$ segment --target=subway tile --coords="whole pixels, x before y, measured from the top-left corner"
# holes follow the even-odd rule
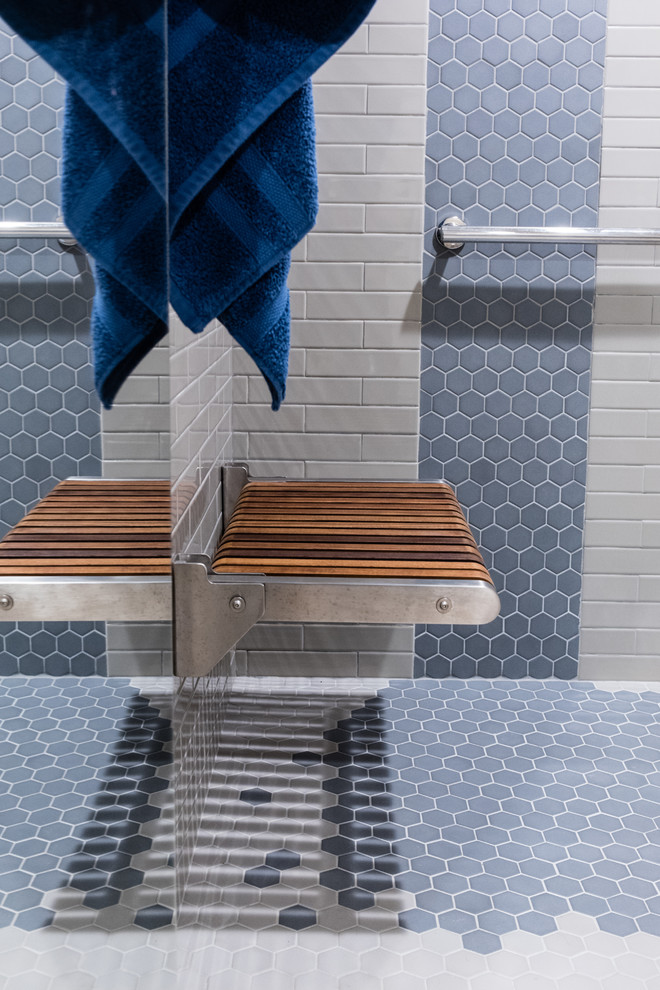
[[[605,654],[620,653],[634,655],[635,651],[635,630],[615,628],[587,628],[583,625],[580,638],[581,653],[586,654]]]
[[[290,289],[289,296],[290,311],[291,319],[304,319],[306,315],[306,294],[301,291]]]
[[[616,89],[608,88],[605,92],[605,114],[619,119],[629,117],[636,119],[643,118],[660,117],[660,93],[657,88],[635,88],[631,81],[628,86]]]
[[[642,523],[642,530],[641,545],[646,548],[651,548],[656,549],[660,548],[660,520],[649,520]],[[659,612],[660,615],[660,607]]]
[[[416,465],[418,454],[418,440],[412,433],[408,436],[386,435],[388,436],[364,434],[362,445],[362,459],[373,461],[386,461],[390,459],[400,462],[410,461]]]
[[[426,24],[428,19],[428,0],[407,0],[404,8],[399,0],[378,0],[368,17],[369,24],[386,23],[395,23],[404,24],[419,23]]]
[[[592,375],[594,380],[627,381],[634,385],[647,379],[650,369],[650,364],[648,355],[597,352],[592,358]]]
[[[590,437],[602,437],[635,436],[645,435],[647,431],[647,412],[643,409],[636,410],[620,409],[605,409],[601,407],[592,407],[590,415]]]
[[[608,16],[610,24],[619,26],[636,25],[644,27],[655,25],[660,26],[660,10],[654,0],[609,0],[608,9]]]
[[[598,267],[607,266],[614,268],[619,267],[623,268],[628,266],[641,267],[655,264],[655,247],[648,245],[614,245],[600,244],[598,248]],[[601,222],[604,225],[604,216]]]
[[[251,476],[258,478],[265,477],[304,478],[305,466],[304,461],[278,460],[263,460],[252,460],[250,464],[250,470]]]
[[[332,233],[313,233],[309,236],[308,256],[311,261],[361,261],[410,262],[418,260],[419,236],[412,234],[354,234]],[[651,302],[649,299],[649,316]]]
[[[644,466],[631,466],[617,465],[614,472],[610,464],[606,465],[595,464],[590,460],[588,468],[587,485],[590,490],[602,492],[628,492],[633,493],[643,491],[644,477]],[[603,436],[599,433],[594,435]]]
[[[290,288],[304,290],[325,289],[362,291],[364,280],[364,267],[360,262],[350,263],[327,262],[319,263],[308,262],[302,263],[294,262],[291,267],[288,282]],[[314,313],[307,314],[313,318]]]
[[[104,429],[112,433],[127,432],[132,432],[139,423],[142,432],[152,431],[167,431],[170,425],[169,408],[157,405],[139,406],[126,404],[104,411]]]
[[[583,574],[583,599],[591,601],[637,601],[640,594],[640,582],[637,575],[604,574],[590,573]]]
[[[631,656],[620,657],[620,656],[597,655],[593,656],[581,656],[578,675],[581,680],[595,681],[600,680],[611,680],[617,682],[624,680],[657,681],[660,677],[660,668],[657,659]]]
[[[425,133],[425,120],[423,116],[392,115],[353,115],[317,114],[316,119],[317,135],[319,143],[344,144],[355,144],[362,142],[368,145],[376,143],[385,146],[393,144],[423,145]]]
[[[314,105],[316,113],[358,114],[367,112],[367,105],[368,87],[364,85],[325,85],[317,83],[314,87]]]
[[[130,651],[147,649],[154,650],[166,650],[171,648],[172,638],[171,623],[123,623],[109,622],[106,626],[108,649]]]
[[[644,466],[644,478],[642,490],[646,493],[660,493],[660,465],[649,465]]]
[[[378,83],[385,79],[391,84],[401,83],[405,85],[424,84],[426,72],[426,55],[382,55],[369,53],[365,55],[353,54],[337,54],[318,70],[314,77],[315,82],[323,83],[360,84]]]
[[[420,85],[412,86],[378,84],[367,86],[367,112],[377,114],[396,114],[415,115],[420,114],[426,117],[426,87]]]
[[[362,397],[362,380],[358,378],[345,378],[297,377],[288,377],[287,384],[287,403],[307,405],[348,404],[359,404]],[[255,377],[249,379],[249,402],[270,402],[268,387],[264,381]]]
[[[619,56],[608,58],[606,69],[605,110],[609,111],[610,102],[619,89],[642,87],[656,87],[660,71],[660,58],[657,51],[655,56],[650,56],[643,58]]]
[[[392,479],[411,480],[417,478],[417,470],[416,465],[408,463],[383,462],[369,462],[355,460],[338,461],[307,460],[306,465],[306,477],[312,478],[333,479],[351,478],[358,479]]]
[[[635,651],[638,656],[647,656],[654,659],[655,663],[655,675],[656,679],[660,679],[660,621],[657,621],[653,628],[647,629],[638,629],[636,635]]]
[[[395,25],[375,24],[371,23],[368,30],[368,52],[376,54],[408,54],[412,55],[426,53],[427,35],[426,25],[400,24]]]
[[[116,433],[104,432],[102,436],[103,454],[104,460],[125,460],[136,459],[156,460],[160,458],[159,433]]]
[[[103,476],[121,479],[155,479],[166,480],[171,476],[168,462],[161,460],[140,460],[136,471],[136,460],[113,460],[104,466]]]
[[[367,232],[396,232],[409,233],[418,231],[423,233],[423,217],[424,211],[422,205],[416,206],[410,205],[368,204],[366,208],[366,224],[365,228]]]
[[[332,376],[398,378],[399,377],[408,378],[415,377],[419,370],[419,352],[414,350],[399,350],[391,349],[380,351],[373,349],[369,350],[353,351],[348,355],[340,351],[320,349],[309,350],[307,357],[307,371],[308,375]]]
[[[593,342],[593,351],[610,351],[621,350],[627,352],[647,352],[660,351],[660,337],[656,328],[649,324],[638,326],[623,327],[619,325],[599,322],[594,325]]]
[[[642,493],[603,493],[591,491],[587,491],[586,495],[587,509],[587,517],[602,518],[620,518],[643,519],[660,517],[660,492]]]
[[[406,292],[346,292],[342,291],[326,292],[308,291],[307,296],[307,310],[310,318],[327,318],[368,319],[417,320],[421,315],[421,294]]]
[[[377,349],[386,348],[411,349],[419,352],[421,333],[419,322],[366,321],[364,325],[364,347]],[[415,375],[419,374],[417,369]]]
[[[414,627],[405,625],[329,624],[305,623],[304,628],[304,648],[311,651],[337,650],[342,651],[386,651],[402,652],[412,649]]]
[[[419,378],[388,380],[382,380],[374,378],[367,378],[363,380],[362,402],[366,405],[383,405],[388,404],[394,406],[410,406],[419,404]],[[411,438],[416,445],[418,441],[417,435],[413,434]]]
[[[364,278],[364,287],[366,291],[417,291],[421,292],[422,285],[421,280],[422,273],[420,264],[408,263],[389,264],[385,263],[369,263],[365,265]]]
[[[141,374],[136,370],[124,383],[117,394],[115,404],[159,404],[158,375]],[[103,410],[103,415],[107,414],[108,410]]]
[[[163,673],[162,666],[162,655],[160,651],[122,651],[116,650],[108,655],[108,676],[119,676],[123,677],[140,676],[159,676]]]
[[[423,146],[408,145],[394,146],[373,145],[366,148],[366,170],[368,174],[373,175],[381,174],[395,177],[399,175],[416,176],[423,168],[424,159]],[[403,201],[415,203],[414,199],[407,199],[403,200],[399,197],[392,197],[391,202]]]
[[[329,419],[326,423],[326,433],[309,434],[295,433],[269,433],[251,432],[248,436],[248,450],[249,460],[274,459],[313,461],[343,461],[354,462],[360,459],[361,439],[359,435],[338,434],[334,429],[334,425]]]
[[[418,408],[401,407],[394,409],[387,406],[326,406],[319,409],[312,407],[307,409],[305,427],[309,433],[322,433],[328,429],[328,424],[332,423],[333,432],[340,433],[368,432],[375,433],[414,433],[418,419]]]
[[[653,266],[638,266],[629,265],[625,267],[599,265],[597,275],[597,291],[603,298],[603,305],[612,295],[621,296],[657,296],[660,286],[656,271]]]
[[[658,384],[654,382],[636,382],[593,381],[592,386],[592,403],[595,408],[626,409],[640,408],[645,409],[651,408],[657,400]]]
[[[365,206],[360,204],[322,204],[319,211],[318,221],[314,229],[320,232],[339,232],[343,233],[364,232],[365,228]],[[305,265],[310,263],[304,260]]]
[[[360,652],[358,656],[358,676],[365,677],[411,678],[413,676],[414,660],[413,649],[408,652],[402,653],[384,653]]]
[[[247,667],[249,676],[295,676],[318,677],[350,677],[357,676],[357,655],[352,653],[331,652],[319,653],[304,651],[288,653],[250,650],[247,654]]]
[[[240,641],[238,649],[247,650],[285,651],[303,649],[303,626],[294,624],[258,622]]]
[[[413,173],[397,175],[390,174],[361,176],[319,175],[319,189],[321,198],[323,202],[391,203],[408,203],[417,204],[423,201],[424,191],[423,179],[421,175]],[[403,260],[419,260],[419,251],[414,256]],[[308,237],[308,245],[313,238],[313,234]],[[398,155],[396,148],[391,150]]]
[[[625,465],[646,465],[660,462],[660,438],[604,438],[594,437],[590,443],[590,462],[596,464]]]
[[[360,25],[357,29],[338,50],[338,54],[357,53],[363,54],[368,51],[368,25],[365,23]]]
[[[585,568],[599,573],[642,574],[652,575],[660,573],[660,549],[638,548],[634,555],[629,549],[589,547],[585,562]],[[604,612],[584,611],[595,607],[594,603],[583,602],[582,609],[583,622],[587,625],[604,624]],[[633,610],[636,616],[635,623],[644,625],[644,608],[648,614],[657,613],[657,602],[648,607],[645,603],[638,603]],[[631,615],[630,621],[623,623],[628,627],[633,620]]]
[[[624,547],[633,549],[643,546],[654,545],[646,539],[642,540],[643,527],[641,521],[613,520],[602,520],[588,519],[585,524],[584,537],[585,545],[590,548]]]
[[[594,309],[594,323],[613,323],[621,326],[628,325],[647,325],[653,322],[653,302],[651,297],[641,297],[635,298],[624,294],[619,296],[612,295],[596,297]]]
[[[324,181],[322,177],[328,174],[341,173],[363,175],[366,171],[366,150],[365,145],[348,143],[341,144],[329,143],[318,143],[317,148],[317,164],[320,182]],[[322,199],[320,207],[323,211],[324,204]]]
[[[309,319],[305,321],[292,321],[292,338],[298,348],[310,348],[319,347],[326,348],[332,346],[339,348],[361,348],[363,336],[363,322],[354,321],[313,320]],[[291,374],[300,374],[299,370],[290,369]]]
[[[622,57],[642,58],[648,56],[655,58],[660,50],[660,26],[620,26],[615,23],[609,23],[607,33],[608,53],[611,58]]]

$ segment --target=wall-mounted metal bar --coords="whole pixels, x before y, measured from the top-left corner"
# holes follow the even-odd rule
[[[43,238],[52,238],[76,243],[69,229],[62,222],[28,222],[0,221],[0,238],[16,239]]]
[[[640,228],[596,228],[563,226],[543,227],[491,227],[466,225],[460,217],[449,217],[437,227],[436,235],[439,246],[449,250],[458,250],[468,243],[531,243],[622,244],[637,244],[660,245],[660,229]]]

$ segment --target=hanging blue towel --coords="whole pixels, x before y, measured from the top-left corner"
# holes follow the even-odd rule
[[[284,398],[289,348],[289,299],[286,284],[290,251],[315,223],[317,204],[311,76],[358,27],[375,0],[231,0],[168,0],[166,29],[162,0],[99,0],[82,6],[77,0],[0,0],[0,14],[68,83],[63,152],[63,214],[68,227],[93,258],[96,289],[91,320],[96,385],[104,405],[109,408],[124,379],[167,330],[167,300],[190,329],[198,333],[216,316],[259,366],[271,390],[274,410]],[[167,102],[165,96],[165,50],[167,46]],[[165,104],[167,108],[167,149],[165,137]]]

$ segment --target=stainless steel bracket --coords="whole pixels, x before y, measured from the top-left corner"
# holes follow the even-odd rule
[[[236,575],[216,575],[211,571],[209,558],[202,555],[190,555],[173,560],[174,608],[175,675],[182,677],[196,677],[208,675],[220,660],[227,654],[265,613],[265,587],[260,575]]]

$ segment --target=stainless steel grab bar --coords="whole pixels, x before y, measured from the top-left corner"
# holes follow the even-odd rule
[[[50,238],[63,239],[75,243],[73,236],[65,224],[58,222],[30,222],[0,221],[0,238],[16,239],[31,238]]]
[[[467,243],[550,243],[607,244],[660,244],[660,229],[640,228],[597,228],[564,226],[548,227],[489,227],[468,225],[459,217],[453,216],[443,221],[436,230],[436,238],[439,245],[447,250],[459,250]]]

